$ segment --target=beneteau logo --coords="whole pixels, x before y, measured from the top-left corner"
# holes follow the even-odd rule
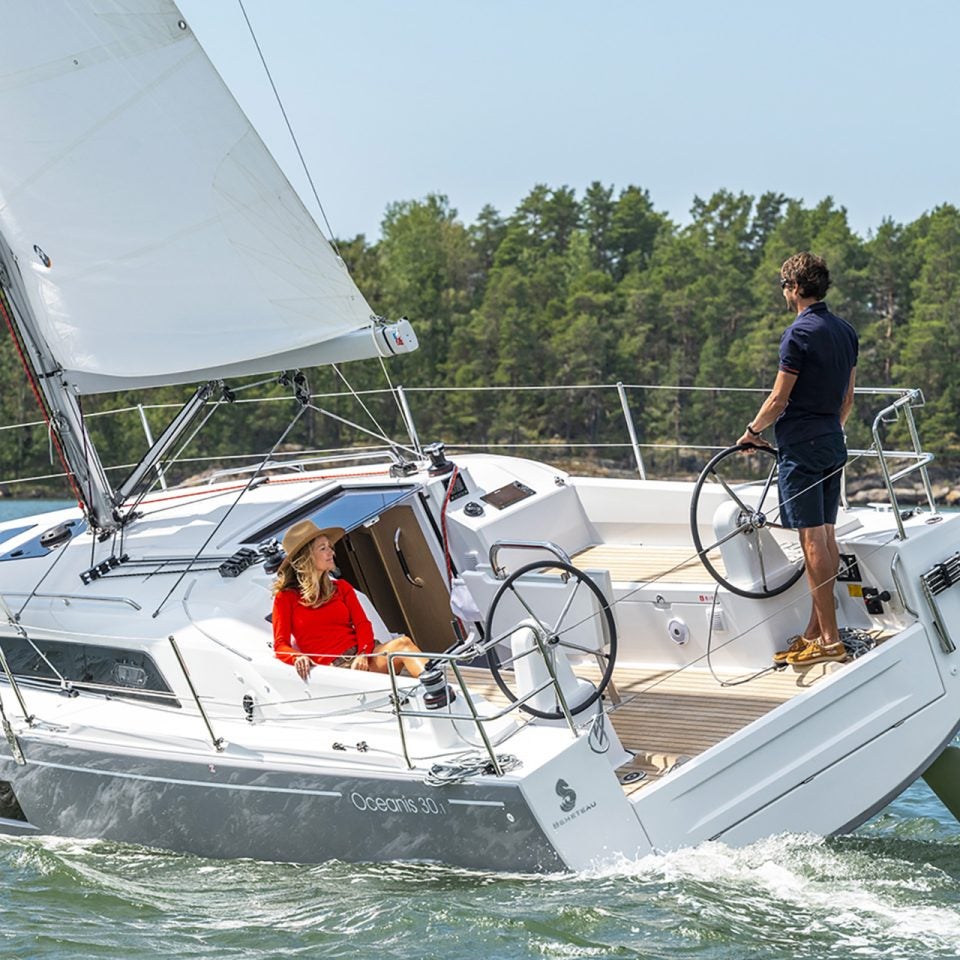
[[[563,779],[558,779],[554,790],[561,799],[560,807],[563,812],[567,813],[571,811],[576,804],[576,794]]]
[[[577,794],[563,779],[559,779],[555,786],[555,792],[561,799],[560,808],[567,815],[558,820],[553,822],[552,826],[555,830],[564,826],[581,815],[597,807],[597,801],[594,800],[577,808]]]

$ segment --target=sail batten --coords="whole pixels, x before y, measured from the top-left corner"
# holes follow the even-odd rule
[[[85,393],[219,378],[238,370],[257,372],[343,360],[345,354],[375,356],[379,349],[370,333],[373,313],[297,192],[287,180],[196,41],[176,6],[169,0],[42,0],[8,6],[0,39],[0,229],[16,256],[36,324],[69,384]]]

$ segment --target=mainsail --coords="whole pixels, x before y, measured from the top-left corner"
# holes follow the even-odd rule
[[[12,250],[35,324],[60,370],[61,381],[84,394],[302,367],[388,352],[373,323],[370,307],[198,44],[182,14],[170,0],[35,0],[4,3],[0,42],[0,232]]]

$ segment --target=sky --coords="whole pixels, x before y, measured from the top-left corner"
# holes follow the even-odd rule
[[[693,200],[723,188],[756,196],[774,190],[812,205],[828,196],[847,209],[852,228],[865,237],[886,218],[905,223],[943,203],[960,204],[960,55],[960,3],[955,0],[808,0],[792,4],[737,0],[722,3],[664,0],[242,0],[308,164],[334,236],[378,238],[387,204],[442,193],[468,224],[487,203],[507,216],[537,183],[583,191],[595,179],[618,190],[632,184],[648,189],[655,207],[683,224]],[[183,14],[240,103],[298,189],[309,191],[237,0],[178,0]]]

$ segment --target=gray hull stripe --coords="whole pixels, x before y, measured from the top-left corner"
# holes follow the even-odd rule
[[[285,794],[292,794],[313,796],[342,797],[342,793],[338,791],[331,791],[221,783],[142,775],[35,760],[29,760],[31,765],[70,771],[112,778],[119,778],[131,780],[229,790]]]
[[[480,806],[497,807],[504,808],[504,803],[500,801],[482,801],[450,799],[445,802],[451,805]]]

